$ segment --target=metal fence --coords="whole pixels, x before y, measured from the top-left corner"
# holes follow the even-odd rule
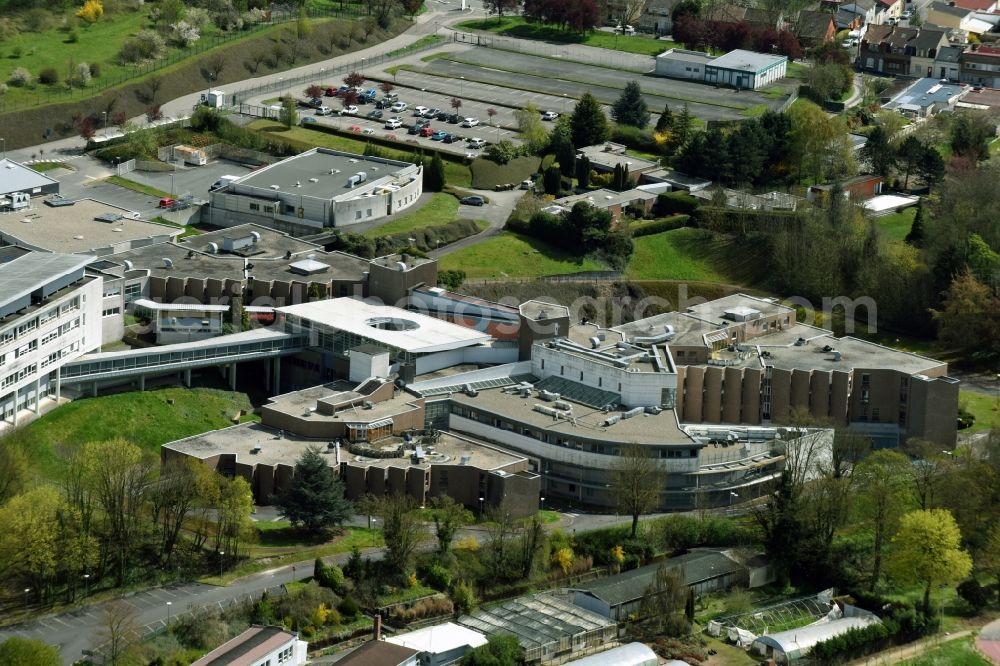
[[[123,176],[135,170],[136,168],[136,159],[130,159],[130,160],[117,164],[117,176]]]
[[[329,83],[337,77],[355,71],[363,73],[366,67],[375,67],[389,61],[440,46],[439,40],[422,40],[406,47],[365,57],[355,61],[332,68],[320,67],[298,75],[280,78],[239,90],[225,96],[225,105],[232,107],[242,107],[245,101],[257,96],[273,93],[283,95],[303,84],[316,84]]]
[[[105,90],[126,84],[133,80],[173,65],[215,48],[273,26],[297,20],[297,14],[290,11],[272,10],[270,20],[201,38],[189,47],[172,51],[166,57],[148,62],[125,66],[125,71],[115,76],[102,76],[95,78],[84,88],[53,87],[36,94],[29,99],[13,102],[0,98],[0,114],[49,104],[88,99]],[[366,15],[359,6],[349,6],[344,9],[312,9],[307,12],[310,18],[335,18],[356,19]]]

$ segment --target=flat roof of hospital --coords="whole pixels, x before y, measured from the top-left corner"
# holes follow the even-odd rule
[[[772,66],[787,60],[787,56],[761,53],[740,49],[736,49],[707,63],[708,66],[735,70],[759,72]]]
[[[27,166],[4,157],[0,162],[0,195],[16,192],[28,191],[59,182],[52,178]]]
[[[462,348],[488,342],[492,339],[490,335],[436,318],[403,309],[345,297],[281,307],[276,310],[287,315],[295,316],[330,328],[347,332],[409,353],[427,353]]]
[[[246,237],[253,233],[257,234],[259,240],[253,244],[252,252],[247,252],[247,256],[252,256],[255,260],[261,258],[269,258],[274,259],[283,258],[290,252],[293,256],[298,254],[312,252],[322,252],[323,248],[319,245],[296,238],[282,232],[255,224],[245,224],[207,232],[188,237],[182,240],[181,244],[203,252],[210,252],[210,243],[215,243],[222,249],[226,239],[237,239]]]
[[[150,244],[162,243],[182,233],[184,229],[136,219],[138,214],[123,208],[87,198],[75,200],[72,205],[52,207],[37,199],[33,201],[31,209],[14,212],[0,216],[0,232],[7,236],[11,244],[16,244],[15,239],[22,244],[49,252],[68,253],[86,253],[123,242],[150,239]],[[108,214],[121,217],[111,222],[98,221],[97,216]]]
[[[293,194],[324,199],[332,199],[359,187],[370,186],[371,182],[387,176],[393,177],[402,169],[413,166],[409,163],[342,152],[321,148],[316,148],[245,175],[232,184],[236,186],[245,186],[289,194]],[[348,184],[348,178],[362,171],[368,176],[365,181],[352,186]]]
[[[0,309],[18,299],[23,298],[47,284],[84,269],[89,261],[89,257],[82,257],[78,255],[31,252],[0,265]]]

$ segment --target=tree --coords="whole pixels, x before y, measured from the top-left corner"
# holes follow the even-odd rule
[[[880,123],[874,127],[865,144],[859,151],[860,157],[866,161],[872,172],[884,178],[888,177],[895,162],[895,151],[890,142],[890,135]]]
[[[0,663],[22,666],[60,666],[63,662],[57,647],[45,643],[39,640],[29,639],[18,636],[11,636],[0,644]]]
[[[300,7],[296,23],[296,34],[298,41],[306,40],[313,31],[313,26],[309,20],[305,7]]]
[[[654,128],[656,132],[663,132],[672,129],[673,123],[673,115],[669,107],[669,103],[666,103],[663,110],[660,115]]]
[[[575,106],[570,120],[571,134],[571,140],[573,145],[581,148],[602,143],[607,138],[609,131],[607,119],[599,102],[591,93],[586,91]]]
[[[433,499],[431,503],[431,513],[435,528],[435,532],[438,542],[438,553],[444,555],[449,552],[451,544],[458,529],[464,525],[470,524],[475,520],[472,512],[449,496],[445,495]]]
[[[957,594],[977,613],[987,606],[989,602],[989,596],[985,588],[973,577],[960,583],[957,587]]]
[[[997,332],[1000,325],[1000,301],[967,267],[954,278],[943,296],[941,311],[932,310],[932,316],[938,327],[938,341],[947,348],[958,349],[968,353],[979,351],[990,355],[997,354]]]
[[[841,64],[834,62],[824,62],[816,64],[806,70],[805,83],[809,88],[812,98],[821,103],[825,100],[838,100],[843,93],[851,87],[853,77],[850,69]]]
[[[87,141],[93,139],[96,134],[93,117],[88,115],[80,118],[76,125],[79,136]]]
[[[415,511],[415,504],[409,496],[397,493],[375,499],[372,512],[380,517],[382,524],[381,529],[386,545],[386,560],[395,572],[404,577],[411,568],[413,556],[426,535],[419,517]]]
[[[782,473],[766,504],[762,506],[755,506],[752,510],[752,514],[763,534],[763,541],[766,553],[774,565],[779,584],[787,584],[791,570],[804,535],[797,499],[797,492],[792,482],[792,473],[786,468]]]
[[[687,103],[685,103],[680,113],[673,120],[671,130],[672,130],[670,140],[667,145],[667,150],[668,154],[672,154],[685,146],[691,137],[694,120],[690,113],[689,108]]]
[[[233,559],[239,558],[241,545],[251,540],[256,534],[250,517],[253,509],[253,494],[248,482],[243,477],[237,476],[231,479],[216,477],[218,484],[216,545],[215,549],[217,553],[224,553]]]
[[[498,22],[500,22],[505,12],[510,12],[515,10],[520,4],[520,0],[484,0],[483,6],[489,13],[497,15]]]
[[[351,71],[348,75],[344,77],[343,81],[345,85],[352,88],[359,87],[366,81],[364,75],[357,71]]]
[[[643,129],[648,126],[650,116],[647,105],[644,99],[638,81],[632,80],[627,83],[621,94],[612,107],[612,117],[617,123]]]
[[[281,108],[279,112],[279,120],[285,127],[289,129],[295,125],[297,121],[297,113],[295,100],[291,96],[287,96],[282,99]]]
[[[388,81],[384,81],[379,85],[379,89],[386,95],[392,92],[396,87],[392,82]]]
[[[547,168],[543,173],[543,187],[546,194],[557,196],[561,190],[561,185],[562,177],[561,172],[558,166],[552,165]]]
[[[486,112],[489,118],[490,125],[492,126],[494,121],[494,117],[498,114],[497,108],[489,107]]]
[[[148,503],[151,482],[157,461],[146,454],[137,446],[120,438],[104,442],[89,443],[84,446],[83,462],[87,484],[102,512],[102,532],[115,564],[117,586],[124,585],[131,559],[139,549],[145,527],[145,509]]]
[[[572,178],[575,171],[576,151],[566,131],[561,128],[557,128],[551,135],[549,148],[554,153],[555,159],[560,169],[562,176],[566,178]]]
[[[0,439],[0,506],[15,496],[21,493],[26,487],[29,475],[27,458],[21,446],[14,441],[12,437],[8,436]]]
[[[457,97],[452,97],[450,101],[450,105],[454,112],[458,113],[460,108],[462,107],[462,100]]]
[[[945,172],[945,166],[943,158],[937,149],[933,145],[925,144],[923,151],[915,166],[916,173],[924,183],[929,190],[935,187],[943,180]]]
[[[686,635],[689,629],[688,621],[685,615],[686,602],[690,595],[687,587],[679,575],[661,564],[647,589],[641,605],[640,616],[648,619],[654,623],[656,632],[675,637]]]
[[[161,106],[157,104],[154,104],[147,107],[146,112],[146,117],[147,123],[152,123],[159,120],[163,119],[163,114]]]
[[[316,84],[310,84],[304,91],[305,96],[310,99],[319,98],[323,96],[324,90],[320,85]]]
[[[988,532],[985,542],[977,554],[976,561],[977,567],[984,572],[990,574],[1000,582],[1000,521],[995,521]],[[997,585],[998,598],[1000,596],[1000,585]]]
[[[967,157],[977,162],[986,159],[989,155],[989,142],[995,137],[995,124],[986,113],[975,113],[967,111],[956,115],[952,125],[950,142],[953,154],[957,156]]]
[[[925,242],[924,215],[924,211],[922,203],[918,203],[913,221],[911,224],[911,228],[904,240],[908,244],[917,248],[922,248]]]
[[[638,444],[633,443],[625,446],[611,464],[611,495],[616,498],[617,507],[622,512],[632,516],[630,536],[634,539],[637,533],[639,517],[643,514],[648,513],[659,505],[661,495],[666,485],[666,470],[648,449]]]
[[[344,486],[316,447],[309,447],[296,463],[292,479],[286,490],[274,498],[273,502],[293,525],[302,525],[309,533],[319,533],[331,528],[339,526],[351,515],[351,504],[344,497]]]
[[[904,189],[908,189],[908,181],[910,176],[916,169],[918,164],[923,157],[925,152],[925,146],[916,136],[910,135],[903,140],[900,145],[897,154],[897,159],[898,167],[904,172]]]
[[[900,452],[883,449],[873,453],[855,467],[852,477],[856,487],[855,502],[858,515],[870,526],[874,541],[871,575],[868,588],[873,591],[881,576],[882,560],[889,533],[893,533],[901,515],[914,505],[911,478],[911,462]]]
[[[424,4],[424,0],[402,0],[402,6],[405,12],[411,16],[411,19],[420,11]]]
[[[514,111],[514,116],[518,131],[523,141],[527,142],[528,150],[533,153],[540,153],[549,142],[549,135],[542,123],[538,109],[534,104],[530,103],[523,108]]]
[[[438,192],[442,191],[445,185],[445,172],[443,162],[439,153],[435,151],[428,166],[424,169],[423,181],[424,189],[431,192]]]
[[[475,648],[466,654],[459,663],[462,666],[517,666],[522,663],[522,651],[518,639],[512,635],[497,635],[489,638],[486,644]]]
[[[105,606],[101,618],[101,628],[96,637],[97,642],[95,651],[103,655],[112,666],[118,666],[132,642],[141,639],[142,634],[136,618],[137,614],[136,608],[123,601],[116,601]]]
[[[927,617],[931,617],[931,592],[936,585],[960,581],[968,576],[972,568],[972,559],[961,547],[961,533],[951,513],[943,509],[930,509],[910,512],[901,517],[899,530],[892,539],[893,550],[886,564],[891,575],[901,582],[921,583],[924,587],[923,610]]]
[[[577,184],[579,188],[585,189],[589,187],[590,172],[591,168],[590,160],[585,155],[581,155],[576,161],[575,170],[575,176],[577,180]]]
[[[166,462],[159,478],[153,485],[150,493],[153,519],[160,532],[160,556],[162,562],[168,562],[185,521],[203,497],[211,497],[210,487],[216,483],[215,472],[199,461],[191,458],[176,459],[172,458]]]

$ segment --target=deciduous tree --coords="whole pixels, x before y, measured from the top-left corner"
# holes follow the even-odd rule
[[[472,512],[449,496],[445,495],[432,499],[431,513],[435,528],[435,533],[438,543],[438,553],[444,555],[449,552],[451,544],[458,529],[464,525],[470,524],[475,520]]]
[[[61,666],[63,662],[57,647],[47,644],[43,641],[25,638],[18,636],[12,636],[0,643],[0,663],[21,666]]]
[[[912,488],[911,463],[904,455],[896,451],[885,449],[875,452],[857,465],[852,476],[855,486],[855,508],[860,519],[869,526],[874,538],[874,554],[871,564],[871,576],[868,589],[874,590],[881,576],[883,555],[889,535],[894,533],[900,517],[915,505]]]
[[[634,443],[625,446],[611,464],[611,492],[620,511],[632,517],[630,535],[634,538],[637,533],[639,517],[655,509],[659,505],[661,494],[666,486],[666,470],[650,450]]]
[[[410,570],[414,554],[426,536],[420,517],[417,515],[414,501],[407,495],[396,493],[375,499],[373,513],[381,518],[381,529],[386,545],[386,560],[400,576],[405,576]]]
[[[901,517],[899,530],[892,539],[893,549],[886,563],[890,574],[896,579],[902,582],[920,583],[923,587],[923,609],[926,616],[931,616],[931,593],[936,585],[960,581],[968,576],[972,568],[971,556],[961,547],[961,533],[951,513],[942,509],[931,509],[910,512]]]

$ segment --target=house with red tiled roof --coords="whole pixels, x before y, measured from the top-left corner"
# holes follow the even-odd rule
[[[962,9],[979,12],[994,12],[997,8],[997,0],[952,0],[951,4]]]

